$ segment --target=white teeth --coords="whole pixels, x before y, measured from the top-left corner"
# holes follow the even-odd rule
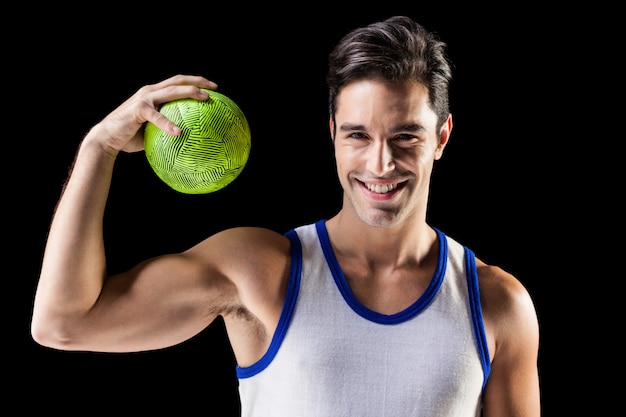
[[[366,183],[366,187],[371,191],[373,192],[382,194],[387,193],[397,188],[399,184],[382,184],[384,185],[376,184],[372,184]]]

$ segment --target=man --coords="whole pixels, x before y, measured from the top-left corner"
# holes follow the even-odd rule
[[[443,42],[407,17],[395,17],[355,30],[344,37],[330,55],[327,80],[329,89],[329,125],[343,197],[342,208],[331,218],[296,227],[284,235],[263,228],[243,227],[223,230],[183,252],[154,257],[122,273],[107,277],[102,222],[114,165],[118,153],[143,150],[143,128],[147,120],[173,135],[181,131],[157,111],[160,104],[181,98],[210,99],[200,88],[215,90],[218,86],[201,76],[180,75],[143,87],[88,132],[81,144],[52,221],[33,309],[32,334],[36,342],[56,349],[114,352],[145,351],[175,345],[197,334],[221,315],[236,359],[243,416],[537,416],[541,413],[537,363],[539,336],[537,316],[529,293],[514,276],[475,257],[473,252],[427,223],[426,214],[433,163],[442,157],[453,127],[447,96],[451,73]]]

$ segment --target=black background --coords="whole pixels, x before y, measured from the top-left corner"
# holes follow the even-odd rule
[[[575,55],[573,34],[578,18],[560,13],[550,14],[538,6],[508,6],[506,11],[473,5],[350,6],[340,14],[331,6],[245,6],[241,3],[226,11],[209,2],[152,6],[130,16],[124,7],[69,9],[38,7],[19,16],[17,28],[4,36],[9,93],[4,132],[14,146],[6,164],[9,189],[6,195],[7,265],[17,265],[4,273],[18,288],[5,293],[12,333],[5,347],[9,383],[8,398],[18,400],[17,407],[76,415],[89,411],[150,413],[176,408],[176,414],[239,415],[233,359],[220,320],[186,343],[161,351],[122,355],[58,352],[35,345],[29,334],[30,313],[49,221],[78,144],[87,130],[144,84],[154,83],[177,73],[201,74],[219,83],[219,90],[237,102],[246,115],[252,130],[252,151],[246,169],[228,188],[205,196],[182,195],[166,187],[151,171],[143,153],[121,155],[118,160],[105,221],[105,235],[111,272],[122,270],[147,257],[186,248],[218,230],[237,225],[265,226],[283,232],[297,225],[333,215],[341,205],[327,125],[327,100],[324,80],[327,55],[340,36],[355,27],[396,14],[407,14],[442,35],[455,66],[451,100],[455,126],[445,156],[435,167],[429,214],[430,223],[473,249],[480,258],[514,273],[527,287],[536,303],[541,329],[540,367],[544,415],[563,415],[564,406],[576,392],[569,367],[574,348],[567,336],[572,313],[564,303],[571,296],[568,283],[583,279],[580,235],[588,225],[571,229],[572,220],[585,210],[577,202],[580,185],[570,179],[576,175],[573,161],[582,154],[563,127],[581,122],[585,106],[575,106],[581,82],[570,82],[579,64]]]

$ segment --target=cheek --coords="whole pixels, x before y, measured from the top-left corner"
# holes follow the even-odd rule
[[[342,152],[335,150],[335,160],[337,172],[340,174],[344,170],[345,162],[345,158]]]
[[[345,148],[339,148],[335,147],[335,159],[336,169],[339,179],[342,183],[347,180],[349,173],[355,171],[356,158],[352,155],[350,151]]]
[[[407,150],[403,152],[398,152],[393,156],[397,171],[416,172],[428,169],[432,165],[435,158],[434,149],[420,149],[414,150]]]
[[[335,146],[335,159],[338,167],[342,167],[344,169],[354,169],[364,162],[367,156],[367,155],[364,151],[357,148],[346,146]]]

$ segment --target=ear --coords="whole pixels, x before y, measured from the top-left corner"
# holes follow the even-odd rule
[[[444,149],[446,146],[449,140],[453,125],[452,116],[453,115],[449,114],[445,122],[441,128],[439,134],[439,143],[435,152],[435,160],[438,160],[442,157]]]
[[[334,142],[335,138],[335,124],[334,120],[332,116],[330,116],[329,119],[329,125],[330,135],[333,142]]]

